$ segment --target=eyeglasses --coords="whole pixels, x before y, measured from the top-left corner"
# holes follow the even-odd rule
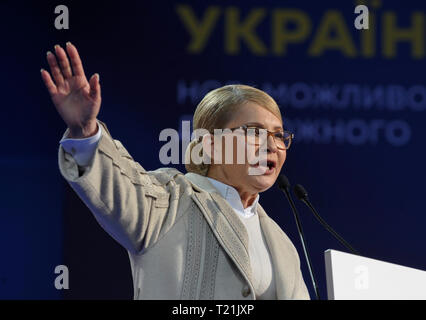
[[[272,132],[266,129],[253,126],[241,125],[243,126],[232,128],[227,128],[233,131],[239,129],[243,130],[247,139],[247,143],[252,145],[256,145],[256,146],[265,144],[269,136],[272,136],[275,143],[278,149],[285,150],[289,149],[294,138],[294,134],[290,132],[285,130],[281,131]]]

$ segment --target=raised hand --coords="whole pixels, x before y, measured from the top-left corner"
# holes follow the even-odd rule
[[[54,82],[48,71],[41,69],[41,75],[56,108],[60,115],[67,125],[70,131],[69,138],[83,138],[88,137],[96,133],[97,129],[96,118],[99,112],[101,103],[101,91],[98,73],[94,74],[88,81],[85,75],[81,60],[76,47],[67,41],[66,50],[70,58],[70,62],[64,49],[58,45],[55,46],[55,50],[56,56],[48,50],[47,55],[47,59]]]

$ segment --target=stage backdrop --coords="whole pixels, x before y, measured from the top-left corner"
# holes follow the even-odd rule
[[[66,127],[58,115],[40,78],[39,69],[48,67],[44,55],[56,45],[70,41],[78,47],[87,74],[100,73],[103,101],[99,118],[106,123],[113,136],[121,141],[133,157],[148,171],[169,165],[185,172],[183,164],[162,164],[159,159],[159,150],[166,143],[158,138],[165,127],[180,130],[182,120],[190,120],[195,107],[208,91],[230,83],[249,84],[268,92],[280,105],[286,129],[294,131],[296,138],[282,170],[293,184],[300,183],[304,185],[318,211],[342,236],[365,256],[420,269],[426,269],[426,257],[424,253],[426,216],[424,207],[426,107],[425,61],[426,3],[422,1],[363,1],[369,9],[369,30],[359,30],[354,27],[356,1],[262,1],[61,1],[69,10],[69,30],[56,30],[55,23],[57,2],[22,2],[2,1],[0,5],[2,118],[0,160],[2,172],[0,211],[0,299],[132,298],[133,290],[127,253],[101,229],[89,211],[60,176],[57,161],[58,143]],[[346,251],[319,224],[301,203],[297,202],[322,297],[326,297],[324,251],[329,248]],[[304,279],[313,297],[311,282],[292,213],[282,193],[274,187],[260,195],[260,203],[292,240],[299,252]],[[67,265],[69,273],[69,290],[57,290],[54,285],[57,265]]]

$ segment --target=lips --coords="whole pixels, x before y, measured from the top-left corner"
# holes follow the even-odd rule
[[[267,160],[267,165],[269,169],[274,169],[276,166],[276,161],[272,160]]]
[[[274,160],[272,160],[268,159],[266,165],[267,166],[269,170],[275,169],[277,165],[277,162]],[[252,166],[257,167],[259,166],[259,162]]]

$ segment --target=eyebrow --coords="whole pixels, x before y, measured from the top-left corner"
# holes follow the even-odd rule
[[[246,123],[245,125],[250,126],[250,125],[254,125],[258,126],[262,128],[265,128],[263,124],[256,122],[248,122],[250,123]],[[277,126],[273,128],[275,129],[273,130],[275,130],[279,129],[284,130],[282,126]]]

